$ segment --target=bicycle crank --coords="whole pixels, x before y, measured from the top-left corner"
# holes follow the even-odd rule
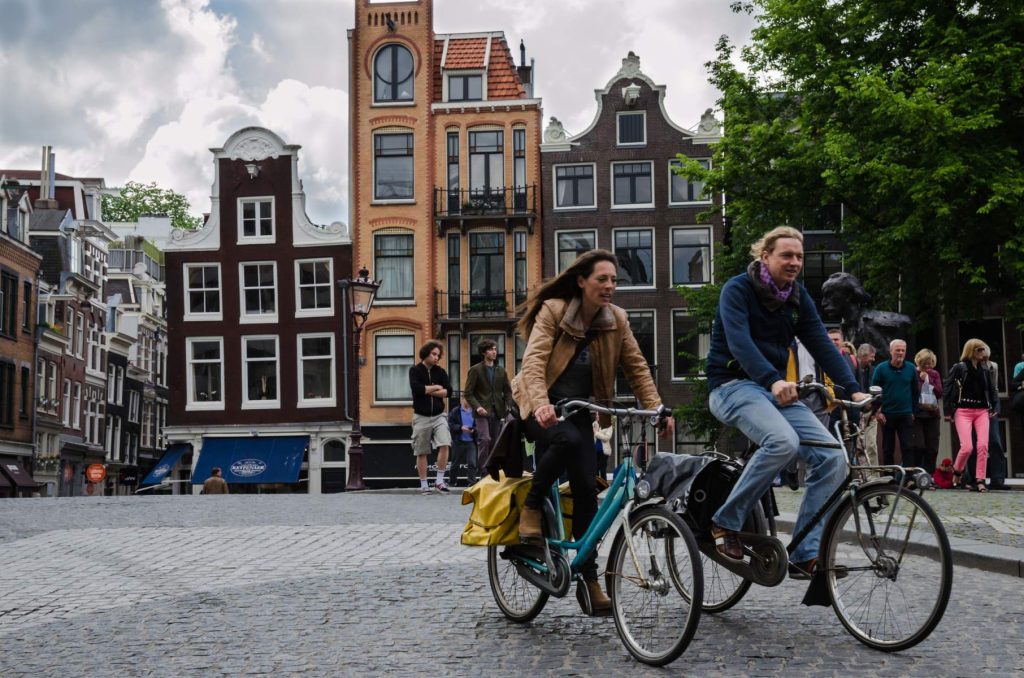
[[[510,548],[511,552],[510,557],[520,575],[536,587],[558,598],[566,596],[569,590],[571,582],[571,576],[569,563],[563,555],[548,549],[535,546],[520,545]],[[547,572],[540,572],[522,559],[528,559],[544,563],[547,567]]]
[[[788,569],[788,554],[784,545],[776,537],[752,533],[740,532],[739,536],[744,548],[744,560],[740,562],[724,556],[717,551],[714,542],[705,538],[697,541],[702,553],[726,569],[746,579],[763,586],[770,587],[779,585],[786,577]]]

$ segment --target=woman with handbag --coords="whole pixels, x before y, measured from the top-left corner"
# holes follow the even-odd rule
[[[919,386],[919,408],[914,417],[914,444],[917,448],[916,457],[923,468],[930,473],[935,471],[940,435],[940,419],[939,403],[943,395],[941,375],[934,369],[937,361],[935,355],[930,349],[922,349],[916,353],[914,360],[918,370]]]
[[[542,504],[554,481],[567,471],[574,502],[572,533],[577,540],[585,533],[596,513],[596,459],[591,415],[586,409],[559,423],[554,403],[567,398],[590,399],[607,402],[612,399],[617,368],[621,366],[643,408],[656,409],[662,405],[648,365],[631,330],[624,310],[610,303],[617,284],[617,262],[614,254],[605,250],[593,250],[580,255],[567,269],[540,287],[526,305],[518,330],[527,343],[520,370],[512,382],[512,393],[521,415],[526,438],[535,442],[538,455],[532,486],[520,515],[520,537],[526,539],[542,538]],[[607,614],[612,606],[598,583],[596,559],[582,567],[583,582],[577,596],[583,606],[583,595],[589,598],[594,614]],[[670,417],[664,435],[672,435],[673,421]]]
[[[979,339],[972,338],[965,343],[960,361],[951,368],[945,386],[945,420],[954,422],[960,446],[954,465],[954,487],[962,486],[961,477],[972,452],[972,429],[976,438],[977,456],[975,477],[977,492],[988,492],[985,483],[987,463],[990,419],[995,416],[998,405],[998,397],[989,372],[982,364],[989,350],[987,345]]]

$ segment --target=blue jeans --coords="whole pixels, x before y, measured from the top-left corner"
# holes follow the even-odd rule
[[[760,447],[746,466],[727,500],[712,518],[716,525],[740,532],[747,516],[761,497],[771,486],[776,474],[798,456],[807,463],[806,493],[800,508],[793,534],[798,534],[847,476],[847,468],[842,450],[799,445],[800,440],[830,441],[835,439],[807,406],[799,402],[780,408],[769,391],[751,380],[735,380],[713,389],[709,398],[710,411],[719,420],[738,429]],[[818,555],[821,533],[825,522],[824,518],[808,534],[791,556],[793,562],[802,563]]]

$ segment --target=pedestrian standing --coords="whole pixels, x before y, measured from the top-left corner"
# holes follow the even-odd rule
[[[477,426],[477,468],[483,468],[491,449],[492,443],[499,430],[499,422],[505,418],[512,396],[510,383],[506,371],[497,362],[497,343],[486,339],[479,342],[478,351],[483,359],[468,371],[464,393],[466,398],[475,411]]]
[[[985,481],[987,466],[990,419],[996,415],[997,395],[988,370],[980,365],[989,348],[981,339],[971,338],[964,345],[960,361],[953,366],[944,385],[945,396],[944,400],[945,420],[954,422],[960,446],[954,465],[954,485],[961,486],[961,479],[972,452],[972,432],[977,435],[977,458],[975,476],[975,486],[978,492],[986,492]]]
[[[883,428],[883,465],[894,465],[896,440],[898,436],[902,455],[902,465],[906,467],[918,465],[913,450],[913,419],[919,397],[917,370],[905,362],[907,345],[904,340],[894,338],[889,345],[890,359],[878,365],[873,372],[871,385],[881,386],[883,390],[881,410],[877,417]]]
[[[914,418],[914,434],[915,456],[919,464],[930,473],[934,471],[939,445],[941,415],[939,405],[942,398],[942,389],[941,376],[934,368],[936,364],[936,356],[930,349],[921,349],[915,356],[914,361],[918,371],[919,393],[918,411]]]
[[[213,467],[209,478],[203,483],[202,494],[229,494],[228,483],[222,478],[222,469],[219,467]]]
[[[460,400],[460,405],[453,408],[449,414],[449,426],[453,442],[452,457],[452,465],[450,477],[452,486],[458,486],[461,468],[465,464],[468,484],[476,483],[478,476],[476,437],[477,432],[474,411],[464,395]]]
[[[435,339],[425,343],[419,350],[420,362],[409,369],[409,379],[413,402],[412,443],[420,485],[420,494],[431,494],[427,479],[428,469],[428,457],[433,449],[438,449],[436,478],[433,489],[442,492],[450,491],[444,480],[451,442],[451,438],[444,399],[448,397],[451,387],[448,375],[438,364],[443,355],[443,345]]]

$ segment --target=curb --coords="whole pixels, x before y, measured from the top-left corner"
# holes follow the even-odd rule
[[[949,541],[953,557],[953,565],[1020,578],[1024,578],[1024,549],[949,536]],[[789,513],[782,513],[775,519],[779,530],[791,533],[797,514]]]

